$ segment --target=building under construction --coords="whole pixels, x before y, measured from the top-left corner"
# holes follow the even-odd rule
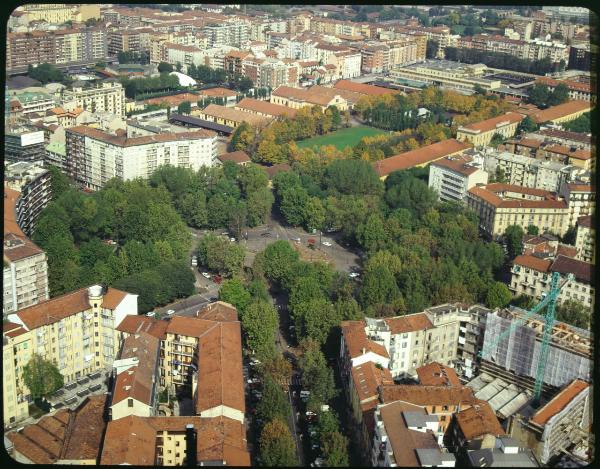
[[[544,317],[534,314],[527,318],[527,312],[519,308],[512,307],[489,314],[486,319],[486,326],[482,352],[481,371],[524,389],[534,390],[536,376],[544,329]],[[553,326],[546,365],[543,378],[542,394],[548,397],[555,394],[558,390],[576,379],[591,381],[593,339],[590,332],[561,322],[556,321]],[[503,340],[497,340],[502,334]]]

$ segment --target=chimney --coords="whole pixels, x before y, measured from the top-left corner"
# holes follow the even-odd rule
[[[186,466],[191,467],[197,466],[197,444],[196,442],[197,434],[193,424],[186,424]]]

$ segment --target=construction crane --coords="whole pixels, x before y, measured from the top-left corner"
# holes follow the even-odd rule
[[[574,279],[574,275],[569,273],[562,283],[559,285],[560,279],[560,275],[557,271],[552,274],[550,289],[548,293],[544,296],[541,301],[530,310],[526,312],[526,315],[521,319],[512,323],[509,329],[500,334],[497,338],[487,345],[478,353],[478,357],[482,358],[485,353],[495,347],[518,327],[525,323],[532,315],[538,314],[545,308],[547,308],[544,318],[544,328],[541,348],[536,371],[534,391],[534,405],[538,404],[540,399],[547,360],[550,347],[549,348],[552,333],[552,329],[555,321],[555,312],[556,302],[562,288],[568,283]]]

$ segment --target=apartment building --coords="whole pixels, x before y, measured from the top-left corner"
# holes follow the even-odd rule
[[[88,19],[93,18],[100,19],[100,5],[89,4],[87,5],[51,4],[27,4],[19,7],[16,11],[25,13],[27,17],[28,21],[42,20],[48,23],[58,24],[62,24],[68,21],[79,22],[84,22]]]
[[[4,263],[3,272],[3,318],[16,311],[48,299],[47,259],[45,252],[27,238],[21,230],[17,223],[16,210],[16,204],[18,203],[19,193],[6,187],[4,191],[5,196],[4,203],[4,224],[3,259]]]
[[[595,264],[595,253],[596,249],[595,238],[595,227],[592,214],[586,216],[582,216],[577,219],[576,230],[576,238],[575,245],[578,251],[577,258],[587,263]]]
[[[20,390],[22,380],[21,369],[14,363],[21,363],[22,367],[28,362],[32,355],[31,344],[31,333],[18,324],[3,320],[3,390],[2,388],[3,402],[4,426],[7,427],[25,419],[29,416],[29,401],[25,398]]]
[[[158,383],[157,378],[158,374],[160,339],[146,332],[142,331],[124,338],[118,358],[113,361],[113,375],[114,385],[109,408],[110,420],[116,420],[133,415],[144,417],[156,416],[158,404],[157,394],[158,390]]]
[[[503,174],[505,182],[509,184],[532,188],[536,188],[558,193],[564,184],[570,179],[573,168],[560,162],[552,161],[546,161],[541,159],[533,158],[504,151],[497,151],[490,149],[486,149],[484,156],[484,168],[489,174],[494,175]]]
[[[511,422],[509,429],[511,436],[523,445],[532,449],[537,459],[543,464],[547,464],[552,457],[560,455],[565,449],[580,455],[585,454],[584,460],[590,461],[592,457],[590,445],[591,425],[591,399],[592,387],[586,382],[576,378],[544,405],[532,414],[528,415],[524,412],[516,416]]]
[[[518,308],[512,307],[487,314],[481,364],[482,371],[494,377],[500,377],[505,381],[532,392],[534,387],[537,374],[538,360],[542,343],[545,319],[539,315],[531,315],[525,320],[527,312]],[[590,381],[592,369],[592,338],[589,330],[580,329],[560,321],[555,321],[551,333],[549,349],[542,386],[542,398],[550,396],[575,379]]]
[[[65,90],[63,96],[63,102],[75,107],[82,108],[93,113],[100,112],[109,112],[121,117],[125,116],[125,91],[121,84],[115,81],[104,81],[99,85],[91,88],[75,87],[70,90]]]
[[[226,417],[202,418],[197,416],[161,417],[163,416],[141,417],[133,415],[108,422],[102,450],[99,456],[99,465],[165,466],[184,466],[191,463],[186,459],[190,456],[194,458],[194,465],[204,466],[217,464],[228,466],[250,466],[250,454],[247,449],[246,432],[245,426],[239,422]]]
[[[450,46],[451,47],[456,45],[458,36],[452,35],[450,30],[451,29],[445,26],[431,27],[424,27],[419,25],[418,22],[408,23],[406,26],[394,26],[395,31],[413,36],[425,36],[427,41],[432,40],[438,43],[437,58],[443,59],[445,55],[445,48]],[[426,41],[423,41],[424,43],[418,53],[419,57],[425,58]]]
[[[202,130],[190,132],[170,133],[128,138],[124,133],[115,135],[85,126],[78,126],[66,130],[66,143],[69,175],[82,186],[97,191],[110,179],[114,177],[124,180],[139,178],[148,178],[156,168],[165,164],[170,164],[174,166],[191,168],[196,171],[203,166],[213,166],[216,156],[216,133]]]
[[[39,88],[35,88],[35,91],[31,89],[27,91],[9,91],[14,98],[18,101],[21,107],[20,111],[23,116],[28,118],[32,115],[39,114],[43,115],[49,110],[57,106],[54,97]]]
[[[191,65],[205,65],[205,61],[206,55],[204,51],[195,46],[178,44],[170,42],[166,42],[162,45],[164,57],[164,61],[171,64],[181,64],[186,73]]]
[[[516,133],[518,125],[525,116],[510,111],[506,114],[468,125],[458,127],[457,132],[457,140],[470,142],[477,147],[483,147],[488,145],[491,141],[494,135],[498,134],[505,138],[513,137]]]
[[[389,54],[388,65],[389,69],[394,69],[394,68],[408,65],[425,60],[425,55],[420,55],[419,53],[418,36],[408,36],[388,41],[385,43],[389,48]]]
[[[371,163],[381,180],[385,180],[389,174],[395,171],[408,169],[414,167],[424,167],[435,161],[437,161],[445,157],[459,155],[472,146],[469,143],[461,142],[455,139],[447,139],[421,148],[396,155]]]
[[[384,44],[365,44],[359,49],[362,57],[362,64],[361,69],[364,74],[380,73],[387,72],[390,68],[389,64],[390,58],[389,60],[390,51],[388,46]]]
[[[97,285],[50,299],[20,310],[8,316],[8,322],[21,326],[12,335],[18,334],[25,336],[22,346],[12,350],[17,360],[13,361],[15,382],[4,382],[4,390],[8,387],[16,390],[17,401],[32,401],[31,396],[22,379],[22,371],[34,352],[39,354],[47,360],[54,361],[67,384],[88,374],[111,367],[118,350],[117,334],[115,327],[128,315],[137,315],[137,296],[111,288],[105,289]],[[5,425],[17,421],[17,415],[9,413],[5,407],[4,412]]]
[[[9,126],[5,127],[4,145],[4,152],[6,160],[14,162],[26,162],[43,161],[44,157],[44,132],[38,130],[34,127],[29,125],[18,125],[14,126]]]
[[[207,38],[209,47],[213,47],[225,45],[239,48],[250,39],[250,28],[249,23],[242,21],[235,21],[226,23],[209,25],[203,28],[203,33]]]
[[[595,93],[592,92],[590,83],[582,83],[571,80],[558,80],[547,77],[536,77],[536,84],[540,85],[544,85],[548,87],[549,91],[553,92],[560,83],[568,87],[570,100],[595,101]]]
[[[121,28],[108,32],[107,45],[108,56],[115,57],[121,52],[129,51],[132,52],[140,52],[144,50],[141,45],[141,32],[134,30],[128,30]]]
[[[44,168],[38,163],[19,162],[7,165],[5,161],[4,185],[16,191],[20,192],[15,205],[17,223],[26,236],[31,236],[34,231],[36,222],[42,210],[47,206],[51,199],[51,176],[48,170]]]
[[[560,194],[565,200],[569,207],[569,214],[567,222],[570,227],[576,225],[578,219],[582,216],[592,215],[595,210],[595,186],[588,184],[584,184],[573,182],[571,183],[565,184],[561,187]]]
[[[399,401],[394,403],[380,405],[375,413],[375,429],[372,447],[370,465],[377,467],[455,467],[456,460],[454,454],[442,450],[436,439],[435,435],[438,431],[439,425],[437,418],[428,414],[421,406],[411,404],[406,402]]]
[[[559,254],[554,260],[542,259],[532,255],[520,255],[515,258],[511,270],[511,280],[509,288],[516,295],[524,294],[540,300],[543,295],[549,291],[552,273],[557,272],[564,277],[571,272],[576,278],[564,286],[558,297],[559,303],[569,299],[578,301],[593,312],[595,287],[593,281],[593,264]]]
[[[333,66],[335,66],[335,79],[345,79],[359,77],[361,74],[361,69],[362,57],[360,52],[358,51],[345,50],[336,52],[331,56],[329,57],[328,62],[324,65],[325,69],[329,69]]]
[[[483,169],[481,164],[477,164],[471,156],[467,155],[460,155],[456,156],[450,156],[430,163],[429,179],[428,183],[429,187],[437,192],[439,200],[444,201],[452,201],[461,202],[466,199],[468,190],[479,184],[487,185],[488,179],[488,173]]]
[[[482,51],[508,54],[520,59],[531,60],[541,60],[546,58],[556,64],[562,60],[567,64],[569,53],[569,49],[565,44],[556,42],[543,41],[539,39],[530,40],[512,39],[505,36],[482,34],[458,38],[457,47]]]
[[[8,33],[7,38],[7,71],[13,72],[26,71],[29,64],[36,65],[47,63],[58,65],[79,62],[87,62],[91,63],[106,59],[108,54],[107,41],[107,32],[102,28],[89,28],[54,30],[46,31],[36,31],[20,33]]]
[[[462,92],[472,93],[476,85],[486,90],[496,90],[502,86],[501,80],[488,78],[483,75],[489,70],[484,64],[465,64],[444,60],[432,60],[426,59],[418,63],[399,65],[395,68],[390,70],[390,78],[401,84],[413,85],[417,84],[443,86],[444,88],[453,89]]]
[[[570,210],[566,201],[549,191],[499,183],[470,188],[467,197],[467,206],[478,214],[480,221],[480,227],[490,236],[494,238],[500,237],[509,225],[519,225],[526,231],[529,225],[537,226],[541,232],[551,232],[563,236],[569,228],[568,222]]]

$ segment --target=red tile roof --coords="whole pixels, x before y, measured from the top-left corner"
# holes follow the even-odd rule
[[[171,141],[190,140],[197,140],[215,137],[216,133],[205,130],[198,130],[190,132],[168,133],[145,136],[127,138],[126,136],[119,136],[111,134],[95,128],[84,126],[78,126],[65,129],[67,133],[74,133],[123,147],[128,147],[156,143],[162,143]]]
[[[506,114],[475,123],[464,126],[459,128],[459,132],[462,129],[467,129],[471,131],[480,132],[488,132],[497,128],[505,126],[505,125],[517,123],[524,119],[524,116],[520,114],[512,112],[505,113]]]
[[[352,380],[360,402],[362,404],[369,400],[373,403],[366,408],[375,408],[378,402],[378,387],[384,384],[388,385],[393,384],[393,379],[389,369],[385,368],[379,368],[371,361],[365,363],[352,368]]]
[[[539,272],[549,272],[552,262],[548,260],[538,258],[538,257],[530,255],[519,255],[513,260],[513,264],[528,268],[535,270]]]
[[[567,257],[561,254],[556,257],[549,270],[552,272],[558,272],[564,275],[571,273],[574,275],[577,281],[592,285],[593,281],[593,264],[569,257]]]
[[[440,159],[431,163],[433,165],[446,168],[463,175],[468,176],[476,172],[479,168],[472,165],[472,158],[467,155],[457,155],[455,156],[451,156]]]
[[[29,330],[37,328],[43,325],[47,325],[55,323],[65,318],[90,309],[89,297],[87,288],[83,288],[72,292],[68,293],[20,310],[15,313]],[[106,306],[108,310],[113,308]],[[110,293],[111,287],[106,294]]]
[[[532,117],[536,123],[542,123],[570,115],[578,112],[591,110],[591,106],[589,102],[580,100],[573,100],[562,104],[545,109],[532,115]]]
[[[589,387],[589,384],[577,378],[562,390],[552,399],[535,413],[530,421],[538,425],[544,425],[553,417],[560,412],[580,393]]]
[[[403,401],[422,406],[439,406],[441,405],[456,406],[472,405],[475,401],[472,388],[466,387],[442,386],[417,385],[393,385],[389,386],[382,386],[381,397],[382,402],[387,403],[398,401]]]
[[[11,233],[21,236],[25,236],[18,224],[16,220],[16,206],[17,200],[20,196],[20,192],[9,188],[5,186],[4,189],[4,234]]]
[[[237,93],[229,89],[224,88],[220,87],[215,87],[217,88],[212,88],[199,91],[200,96],[201,95],[213,97],[236,97]]]
[[[232,161],[237,164],[247,163],[251,161],[251,160],[247,153],[243,151],[239,150],[240,151],[236,151],[222,154],[217,157],[221,162]]]
[[[415,369],[421,385],[427,385],[438,386],[442,385],[447,386],[461,386],[460,381],[454,369],[436,362],[433,362]]]
[[[462,432],[466,440],[478,439],[488,434],[496,436],[501,436],[506,434],[496,416],[494,411],[487,402],[480,400],[469,408],[461,411],[455,414],[456,423]]]
[[[144,315],[127,315],[116,328],[116,330],[130,334],[145,332],[152,335],[157,338],[164,339],[169,322],[148,317]]]
[[[358,83],[347,80],[340,80],[335,83],[334,88],[337,89],[341,89],[358,93],[364,95],[374,96],[390,94],[395,94],[399,93],[399,91],[366,84]]]
[[[392,318],[386,318],[385,321],[389,328],[392,334],[398,334],[424,330],[434,328],[426,313],[417,313],[409,315]]]
[[[4,249],[3,254],[5,259],[14,262],[44,253],[44,251],[26,237],[24,235],[20,236],[12,233],[5,233],[3,244]]]
[[[366,334],[364,321],[343,321],[341,324],[342,333],[350,358],[355,358],[369,352],[372,352],[384,358],[389,358],[389,355],[385,347],[369,339]]]
[[[582,227],[591,228],[594,226],[592,221],[592,217],[593,216],[590,215],[586,216],[582,216],[577,219],[577,225]]]
[[[427,164],[440,159],[446,156],[463,151],[471,147],[470,144],[461,142],[455,139],[448,139],[437,143],[387,158],[373,163],[373,167],[380,177],[386,176],[394,171],[408,169],[420,165]]]
[[[234,107],[237,109],[264,114],[275,117],[285,116],[291,118],[295,117],[297,110],[288,107],[275,104],[265,101],[258,100],[251,98],[244,98]]]

